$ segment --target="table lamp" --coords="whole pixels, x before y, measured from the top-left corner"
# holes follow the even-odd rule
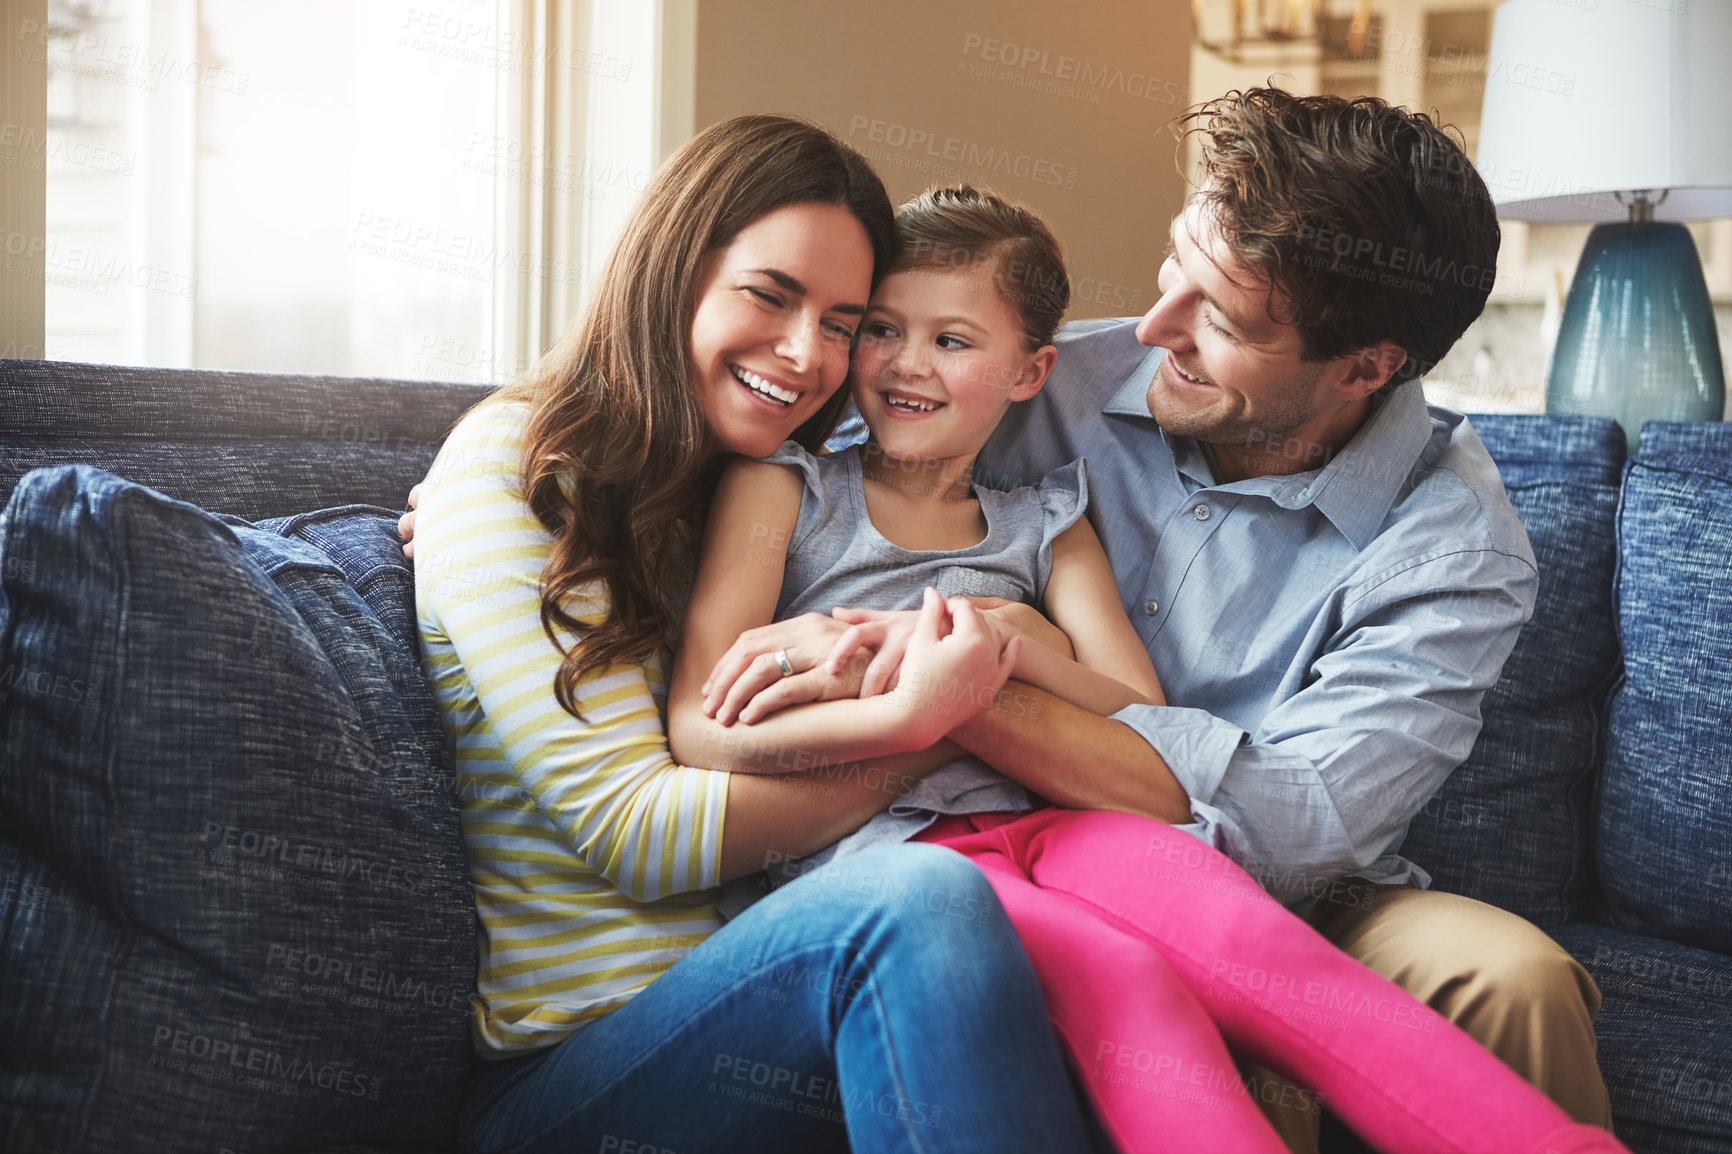
[[[1721,420],[1724,404],[1724,368],[1712,310],[1694,240],[1679,221],[1732,215],[1732,3],[1727,0],[1599,0],[1578,6],[1553,0],[1507,0],[1496,11],[1488,63],[1477,164],[1503,219],[1543,222],[1595,222],[1567,296],[1547,380],[1547,412],[1612,416],[1632,435],[1648,420]]]

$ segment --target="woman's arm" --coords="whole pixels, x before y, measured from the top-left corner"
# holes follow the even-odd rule
[[[639,902],[716,886],[728,778],[671,761],[651,680],[661,675],[652,665],[620,664],[592,673],[575,688],[580,717],[566,712],[555,699],[554,678],[564,658],[559,647],[582,643],[569,633],[550,640],[539,619],[543,575],[554,539],[528,506],[521,489],[522,428],[528,417],[525,407],[487,404],[467,415],[450,436],[423,488],[417,537],[416,596],[424,669],[438,697],[448,738],[456,747],[460,771],[475,778],[483,805],[467,802],[471,821],[488,822],[488,810],[535,811],[551,829],[539,852],[566,854]],[[599,621],[607,606],[601,590],[571,599],[571,610],[587,622]],[[522,822],[512,820],[489,832],[512,837]]]
[[[1074,660],[1041,644],[1025,645],[1013,677],[1097,714],[1109,715],[1131,704],[1165,705],[1164,694],[1145,647],[1123,611],[1108,559],[1088,519],[1080,518],[1054,540],[1050,573],[1044,597],[1048,618],[1068,636],[1077,656]]]
[[[590,674],[578,687],[579,718],[565,712],[554,699],[553,680],[563,655],[540,625],[541,577],[554,541],[521,493],[522,408],[489,404],[469,414],[454,431],[422,490],[415,595],[424,665],[459,753],[485,756],[459,765],[498,764],[499,780],[481,779],[489,795],[540,813],[552,828],[540,852],[565,852],[639,902],[699,890],[763,867],[771,853],[799,855],[834,842],[904,793],[910,779],[957,755],[946,743],[908,759],[752,779],[680,764],[672,760],[651,683],[659,674],[650,666],[621,664]],[[598,592],[578,608],[584,620],[597,621],[606,604]],[[562,633],[560,645],[581,644],[581,639]]]
[[[937,693],[911,683],[906,693],[806,703],[748,727],[723,724],[703,710],[703,680],[740,633],[771,622],[781,588],[787,548],[800,512],[801,477],[789,466],[742,460],[728,465],[717,487],[703,535],[703,548],[669,694],[669,743],[675,758],[694,764],[743,773],[785,773],[923,750],[939,740],[964,710],[967,698]],[[978,698],[998,692],[987,666],[975,670],[971,653],[953,652],[966,645],[959,628],[927,648],[937,665],[927,673],[946,678],[947,689],[959,677],[979,690]],[[980,646],[992,645],[993,660],[1010,652],[995,632],[983,630]],[[943,623],[950,611],[938,606],[934,621]]]

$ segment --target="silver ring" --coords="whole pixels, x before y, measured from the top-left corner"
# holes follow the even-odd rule
[[[783,677],[793,676],[794,670],[785,649],[780,649],[775,652],[774,657],[780,667]]]

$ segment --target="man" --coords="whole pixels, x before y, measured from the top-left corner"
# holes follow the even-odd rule
[[[1427,118],[1366,97],[1352,102],[1258,88],[1208,103],[1181,122],[1202,143],[1202,186],[1174,223],[1156,305],[1140,321],[1076,323],[1061,336],[1054,377],[1036,399],[1011,411],[976,466],[996,485],[1028,479],[1077,456],[1088,457],[1092,515],[1128,607],[1174,707],[1132,707],[1107,720],[1020,685],[1034,703],[1018,711],[983,711],[951,738],[1058,804],[1124,810],[1191,824],[1344,949],[1451,1018],[1581,1121],[1610,1126],[1609,1102],[1595,1059],[1592,1020],[1600,996],[1584,970],[1529,922],[1479,902],[1425,890],[1426,873],[1395,853],[1412,818],[1472,749],[1480,706],[1532,611],[1537,576],[1529,544],[1486,450],[1459,415],[1426,408],[1418,381],[1484,309],[1500,238],[1490,197],[1464,153]],[[1294,1148],[1316,1147],[1314,1115],[1271,1113]]]

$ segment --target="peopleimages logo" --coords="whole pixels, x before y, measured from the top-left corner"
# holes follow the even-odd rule
[[[210,852],[218,857],[245,858],[335,880],[360,879],[373,886],[411,893],[425,892],[431,880],[416,870],[351,853],[343,849],[285,838],[278,835],[207,820],[203,824],[202,841],[216,843]]]
[[[9,121],[0,124],[0,151],[0,166],[23,167],[29,171],[43,171],[43,161],[63,163],[118,175],[132,175],[136,160],[135,154],[117,151],[58,133],[40,132]]]
[[[32,669],[13,663],[0,668],[0,702],[6,702],[14,690],[21,690],[41,696],[58,698],[77,704],[84,702],[89,695],[89,684],[83,680],[41,669]]]
[[[330,1063],[319,1063],[235,1040],[159,1025],[153,1033],[151,1064],[170,1070],[182,1069],[221,1081],[260,1085],[268,1079],[274,1092],[294,1092],[303,1084],[374,1101],[379,1099],[383,1081]]]
[[[101,295],[106,295],[108,284],[114,284],[192,298],[196,298],[197,278],[189,274],[133,261],[127,257],[0,229],[0,253],[12,257],[42,258],[45,272],[31,275],[64,274],[67,278],[78,277],[97,286]],[[17,262],[7,262],[9,271],[24,272],[24,267],[11,268]]]
[[[246,95],[251,76],[214,63],[208,63],[162,50],[152,50],[148,45],[117,40],[89,31],[65,37],[55,36],[49,26],[33,20],[21,20],[17,40],[35,45],[35,52],[15,47],[13,57],[38,62],[48,59],[56,70],[90,75],[106,81],[155,92],[161,80],[181,81],[219,92]]]
[[[430,983],[423,977],[401,975],[394,971],[341,956],[274,943],[268,949],[266,964],[332,987],[348,987],[382,999],[418,1002],[436,1009],[467,1009],[470,1003],[469,990],[438,983]],[[301,987],[304,992],[319,992],[315,989]]]
[[[962,55],[1050,79],[1050,92],[1069,93],[1062,85],[1073,83],[1080,88],[1101,91],[1116,91],[1132,98],[1174,104],[1188,101],[1188,84],[1158,78],[1139,72],[1053,52],[1041,47],[988,37],[978,33],[967,33],[964,38]]]
[[[1074,190],[1079,170],[1074,166],[993,145],[986,145],[953,136],[943,136],[932,130],[855,114],[850,119],[849,137],[864,134],[868,142],[884,144],[897,152],[863,149],[870,159],[952,178],[969,175],[956,164],[978,173],[996,173],[1025,179],[1042,184]]]
[[[1382,241],[1318,228],[1311,225],[1301,225],[1298,237],[1299,243],[1344,264],[1357,264],[1375,274],[1377,270],[1410,274],[1415,285],[1430,282],[1451,282],[1489,292],[1495,282],[1496,267],[1459,263],[1452,258],[1428,257],[1423,251],[1395,245],[1385,245]],[[1337,264],[1334,271],[1357,275]]]

